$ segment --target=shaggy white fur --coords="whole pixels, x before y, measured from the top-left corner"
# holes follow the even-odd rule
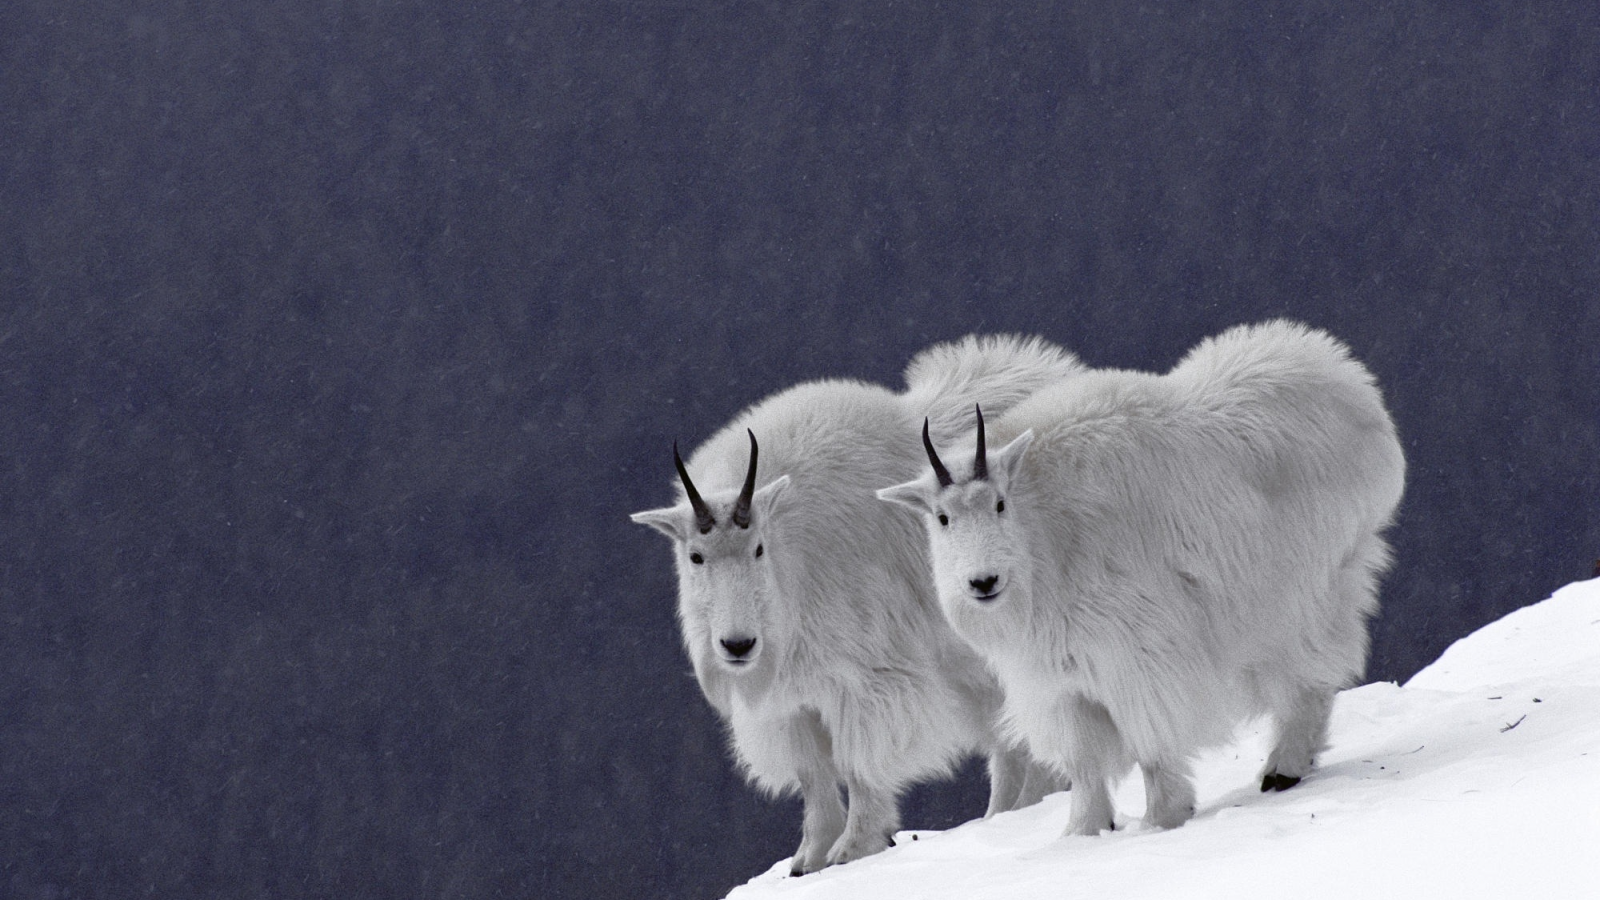
[[[799,790],[804,800],[802,840],[791,865],[797,875],[881,851],[899,826],[898,794],[912,782],[947,775],[961,758],[976,751],[990,756],[991,813],[1032,802],[1058,785],[1054,774],[999,737],[1002,694],[995,677],[943,621],[931,582],[925,541],[915,519],[873,499],[876,486],[914,476],[924,462],[915,441],[926,416],[939,424],[945,439],[954,439],[975,403],[1006,409],[1044,385],[1066,380],[1084,370],[1072,355],[1039,339],[971,337],[926,350],[909,364],[904,394],[852,380],[802,384],[762,401],[740,415],[691,455],[676,506],[633,514],[634,521],[654,527],[674,540],[682,636],[703,692],[728,725],[732,748],[748,780],[772,794]],[[841,782],[848,792],[848,814],[839,796]]]
[[[936,587],[947,618],[1001,677],[1008,724],[1033,752],[1071,778],[1074,796],[1068,834],[1093,834],[1113,824],[1108,782],[1140,764],[1147,789],[1147,824],[1179,826],[1194,812],[1190,760],[1197,750],[1226,741],[1243,718],[1265,713],[1275,717],[1280,733],[1262,775],[1262,790],[1288,788],[1308,773],[1323,746],[1332,696],[1362,674],[1368,649],[1367,619],[1377,611],[1376,582],[1391,560],[1382,534],[1393,518],[1405,484],[1402,448],[1373,378],[1340,341],[1302,325],[1278,321],[1232,329],[1199,345],[1167,375],[1095,370],[1040,391],[993,420],[987,436],[1003,448],[983,455],[985,474],[974,478],[978,452],[949,456],[952,484],[941,485],[933,472],[878,494],[925,513]]]

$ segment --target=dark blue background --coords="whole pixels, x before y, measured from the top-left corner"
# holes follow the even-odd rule
[[[1409,452],[1411,476],[1368,675],[1403,679],[1472,629],[1589,572],[1600,549],[1600,7],[1590,0],[1528,4],[1309,2],[512,2],[13,2],[0,7],[0,763],[0,894],[17,897],[700,897],[717,895],[794,848],[798,807],[764,802],[736,780],[677,641],[667,546],[625,514],[668,501],[671,440],[697,443],[746,404],[803,378],[855,375],[891,384],[916,348],[973,331],[1034,331],[1076,349],[1091,365],[1166,368],[1194,341],[1234,323],[1288,314],[1342,335],[1380,377]],[[912,795],[906,825],[941,828],[981,812],[984,786],[971,769],[962,781]]]

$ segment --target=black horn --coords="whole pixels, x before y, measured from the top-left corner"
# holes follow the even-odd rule
[[[715,525],[715,519],[710,510],[699,494],[692,482],[681,458],[676,441],[673,448],[675,466],[695,514],[699,532],[703,534],[711,532]]]
[[[977,421],[977,430],[976,453],[973,465],[973,480],[987,480],[987,466],[984,422],[980,406],[975,405]]]
[[[755,484],[757,469],[758,446],[753,431],[747,430],[750,440],[750,461],[745,481],[736,501],[732,514],[732,520],[739,528],[748,528],[750,524],[750,510]]]
[[[940,487],[947,487],[953,484],[953,479],[939,458],[931,440],[929,432],[929,423],[926,417],[922,434],[922,440]]]

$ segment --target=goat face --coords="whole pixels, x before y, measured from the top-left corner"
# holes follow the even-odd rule
[[[633,521],[654,527],[674,540],[679,586],[679,613],[686,643],[698,673],[712,667],[743,678],[770,666],[774,647],[785,645],[793,628],[781,595],[773,558],[783,551],[770,525],[778,499],[790,482],[785,475],[753,493],[738,516],[740,500],[732,496],[706,496],[699,505],[710,512],[710,527],[701,511],[689,503],[670,508],[634,513]]]
[[[959,630],[961,620],[1021,602],[1029,596],[1031,588],[1028,541],[1018,514],[1020,510],[1011,490],[1021,461],[1034,435],[1029,430],[992,455],[984,452],[980,419],[978,453],[972,457],[972,476],[964,479],[951,477],[928,444],[933,470],[921,479],[878,491],[880,499],[907,506],[923,513],[928,533],[933,580],[946,613]]]
[[[931,513],[925,516],[934,581],[944,607],[952,611],[965,604],[994,609],[1011,600],[1028,579],[1023,552],[1025,536],[1019,533],[1014,505],[1005,487],[987,479],[948,486],[933,498]]]

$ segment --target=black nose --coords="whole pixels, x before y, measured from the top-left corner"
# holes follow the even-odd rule
[[[743,659],[754,647],[757,641],[754,637],[731,640],[723,638],[720,642],[732,658]]]
[[[998,580],[998,575],[990,575],[985,577],[971,579],[969,583],[976,593],[981,596],[986,596],[990,594]]]

